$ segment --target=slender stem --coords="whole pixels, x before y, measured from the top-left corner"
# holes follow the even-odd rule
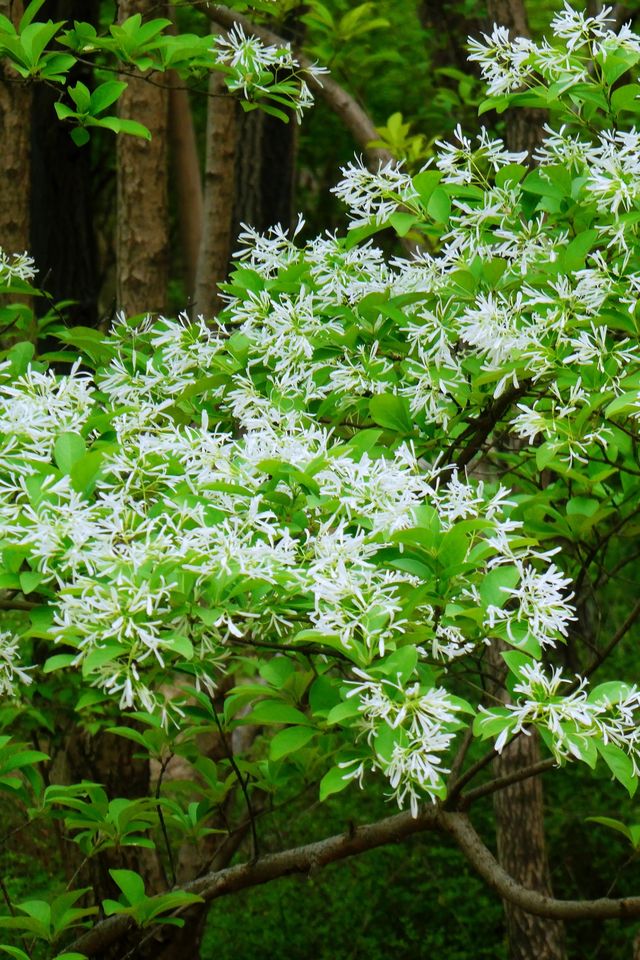
[[[12,917],[16,917],[15,909],[5,884],[4,879],[1,875],[0,878],[0,889]],[[30,958],[32,958],[31,948],[27,942],[26,935],[21,933],[21,938],[25,951]]]
[[[214,704],[212,702],[212,708],[223,746],[242,791],[249,816],[251,826],[252,846],[252,862],[258,861],[259,851],[255,817],[245,780],[238,766],[232,751],[227,741],[224,731]]]
[[[175,886],[177,882],[177,878],[174,859],[165,820],[160,801],[160,792],[163,777],[168,765],[174,754],[170,754],[162,763],[156,786],[155,795],[156,805],[161,829],[168,858],[171,875],[171,887]]]
[[[592,662],[582,674],[583,678],[589,678],[601,665],[609,656],[618,644],[624,637],[640,616],[640,601],[639,599],[623,623],[603,649],[599,652]],[[575,689],[578,685],[577,681],[573,686]]]
[[[511,773],[494,779],[471,790],[467,793],[463,793],[459,798],[458,809],[465,810],[475,801],[482,797],[490,795],[513,784],[540,775],[558,764],[554,758],[547,758],[532,765],[522,768]]]

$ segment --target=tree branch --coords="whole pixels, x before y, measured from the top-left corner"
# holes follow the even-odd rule
[[[482,797],[492,794],[513,784],[538,775],[556,766],[558,761],[550,757],[529,766],[523,767],[505,775],[489,781],[460,796],[459,809],[467,809],[470,804]]]
[[[328,864],[389,843],[393,843],[429,829],[438,829],[441,814],[437,806],[429,805],[414,819],[408,812],[389,817],[375,823],[357,827],[345,834],[336,835],[310,844],[264,856],[254,862],[246,862],[215,872],[186,884],[181,888],[202,897],[207,902],[243,889],[263,884],[280,877],[294,874],[309,873]],[[77,939],[69,949],[93,957],[123,937],[134,928],[129,918],[122,916],[111,916]]]
[[[486,883],[503,899],[534,915],[561,920],[598,919],[620,919],[629,920],[640,916],[640,897],[612,899],[606,897],[593,900],[560,900],[529,889],[516,882],[500,865],[482,841],[465,815],[456,812],[442,816],[442,828],[451,835],[467,860]]]
[[[592,662],[582,674],[583,678],[589,678],[600,666],[608,657],[634,624],[640,615],[640,599],[635,605],[623,623],[605,647],[600,651]]]
[[[395,161],[393,155],[384,148],[373,148],[368,145],[378,138],[378,133],[372,120],[366,112],[348,92],[329,76],[323,76],[321,80],[309,73],[305,78],[308,85],[318,96],[322,97],[331,109],[338,115],[373,165],[384,164]],[[263,43],[279,46],[286,45],[286,41],[281,37],[267,28],[260,26],[225,6],[216,4],[211,6],[201,6],[201,12],[212,21],[229,30],[237,23],[247,34],[257,36]],[[308,69],[313,63],[304,55],[296,51],[297,60],[304,69]]]
[[[435,805],[425,806],[416,819],[406,812],[306,845],[267,855],[254,862],[247,862],[226,868],[185,884],[181,889],[201,896],[206,902],[289,875],[309,873],[329,864],[387,844],[399,842],[413,835],[429,830],[443,831],[451,836],[465,857],[484,881],[502,898],[532,914],[557,919],[632,919],[640,917],[640,897],[587,900],[560,900],[529,889],[518,883],[502,868],[482,841],[465,815],[460,813],[450,813]],[[133,930],[133,924],[129,917],[118,915],[101,921],[67,948],[92,958]]]

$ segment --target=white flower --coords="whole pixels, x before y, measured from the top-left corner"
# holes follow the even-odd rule
[[[29,671],[36,668],[32,666],[26,668],[22,662],[20,647],[20,638],[7,631],[1,631],[0,636],[0,696],[11,698],[20,696],[20,685],[28,686],[33,682],[33,678],[29,675]]]
[[[361,158],[356,162],[341,168],[343,178],[331,191],[349,207],[352,228],[372,222],[379,224],[384,224],[395,211],[404,206],[411,207],[418,196],[410,176],[403,171],[402,164],[391,161],[384,165],[380,165],[376,172],[368,171]]]
[[[6,284],[10,284],[13,279],[29,282],[35,278],[36,272],[33,258],[26,254],[28,253],[8,255],[0,246],[0,283]]]
[[[555,565],[551,564],[541,571],[536,570],[532,565],[516,558],[515,563],[519,576],[519,585],[513,588],[504,587],[501,589],[517,602],[515,606],[499,607],[491,605],[487,608],[487,623],[490,628],[501,622],[506,623],[508,633],[511,639],[518,642],[512,631],[515,624],[525,624],[532,635],[542,645],[555,646],[556,638],[568,636],[568,623],[576,618],[570,602],[574,594],[565,595],[566,588],[570,586],[572,580],[563,576]]]

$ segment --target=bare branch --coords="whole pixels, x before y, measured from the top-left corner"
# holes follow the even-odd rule
[[[547,758],[534,764],[519,769],[489,781],[460,796],[459,809],[467,809],[470,804],[484,796],[490,795],[511,785],[539,775],[556,766],[558,762],[553,758]]]
[[[256,861],[239,864],[213,873],[184,885],[182,889],[200,896],[207,902],[246,888],[263,884],[282,876],[311,872],[328,864],[389,843],[393,843],[429,829],[438,829],[441,814],[437,806],[429,805],[415,819],[408,813],[399,814],[374,823],[354,828],[348,832],[295,848],[264,856]],[[75,942],[68,950],[84,953],[88,957],[94,956],[122,938],[134,928],[129,918],[121,915],[111,917],[99,923]]]
[[[502,898],[532,914],[557,919],[631,919],[640,917],[640,897],[587,900],[560,900],[529,889],[518,883],[502,868],[482,841],[465,815],[460,813],[450,813],[435,805],[424,808],[416,818],[405,812],[313,843],[267,855],[254,862],[245,862],[207,875],[184,885],[181,889],[201,896],[206,902],[289,875],[308,873],[332,863],[391,843],[395,843],[427,830],[438,830],[450,834],[465,857],[485,882]],[[100,922],[68,948],[92,958],[134,930],[131,918],[119,915]]]
[[[451,835],[467,860],[487,884],[492,889],[503,899],[532,914],[560,920],[599,919],[620,919],[629,920],[640,916],[640,897],[614,899],[606,898],[591,900],[562,900],[547,896],[518,884],[500,865],[482,841],[465,815],[457,813],[443,815],[441,821],[443,829]]]

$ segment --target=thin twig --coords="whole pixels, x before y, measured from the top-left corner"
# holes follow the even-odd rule
[[[177,882],[177,878],[174,859],[160,800],[160,791],[163,777],[169,763],[173,757],[171,753],[162,763],[156,786],[155,795],[156,804],[161,830],[163,837],[168,858],[171,875],[171,886],[175,886]]]
[[[640,601],[639,599],[623,623],[608,643],[598,654],[587,668],[582,674],[582,678],[589,678],[601,665],[609,656],[618,644],[624,637],[640,616]],[[577,680],[573,685],[574,690],[579,684]]]
[[[224,749],[233,769],[241,788],[247,809],[251,825],[252,847],[252,862],[258,861],[259,851],[257,833],[254,814],[246,783],[238,766],[232,751],[225,736],[219,717],[214,705],[212,702],[212,708],[216,724],[218,728]]]
[[[539,775],[556,766],[558,762],[553,758],[547,758],[532,765],[516,770],[509,774],[494,779],[471,790],[467,793],[463,793],[460,797],[457,809],[465,810],[474,802],[482,797],[490,795],[511,785]]]

